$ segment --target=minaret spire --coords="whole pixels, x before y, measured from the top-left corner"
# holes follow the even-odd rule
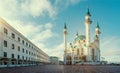
[[[89,13],[89,8],[87,8],[87,15],[90,16],[91,16],[90,11]]]
[[[100,28],[99,25],[98,21],[97,24],[96,28]]]
[[[101,32],[100,31],[99,23],[97,21],[97,25],[95,31],[97,32],[95,33],[97,37],[99,36]]]
[[[67,34],[67,27],[65,22],[64,24],[64,36],[68,35]]]
[[[68,63],[67,62],[67,58],[66,56],[67,50],[67,27],[65,22],[64,27],[64,33],[63,31],[64,35],[64,64]]]
[[[64,27],[64,29],[67,29],[66,24],[65,22]]]

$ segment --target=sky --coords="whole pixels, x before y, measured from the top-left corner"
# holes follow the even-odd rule
[[[101,57],[103,57],[109,62],[120,62],[120,16],[120,1],[118,0],[0,0],[0,17],[4,19],[6,21],[12,26],[26,37],[32,42],[36,45],[46,53],[50,56],[57,56],[61,61],[63,58],[64,45],[63,40],[63,31],[64,23],[68,24],[67,25],[68,35],[68,43],[72,42],[74,40],[76,32],[77,32],[81,35],[85,35],[85,28],[84,24],[86,12],[87,12],[87,8],[89,7],[91,15],[92,22],[91,27],[91,38],[92,42],[95,35],[95,28],[98,22],[100,26],[101,35],[100,36],[100,41]]]

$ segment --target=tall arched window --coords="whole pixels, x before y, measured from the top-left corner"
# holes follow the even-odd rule
[[[94,49],[92,47],[92,59],[94,62]]]

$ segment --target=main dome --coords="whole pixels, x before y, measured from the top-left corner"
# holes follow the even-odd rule
[[[86,38],[85,35],[78,35],[74,40],[74,42],[79,41],[80,41]]]

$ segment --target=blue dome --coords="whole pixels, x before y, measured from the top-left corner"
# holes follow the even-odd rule
[[[75,38],[74,42],[85,39],[85,35],[79,35]]]

